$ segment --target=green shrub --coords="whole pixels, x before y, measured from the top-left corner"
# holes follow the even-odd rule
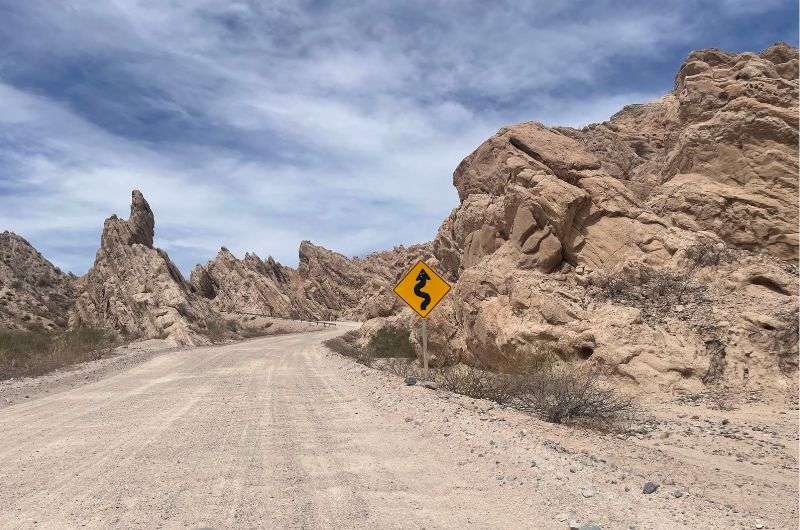
[[[410,339],[410,333],[408,329],[403,327],[385,327],[378,330],[370,339],[367,348],[374,357],[383,358],[416,358],[416,353]]]

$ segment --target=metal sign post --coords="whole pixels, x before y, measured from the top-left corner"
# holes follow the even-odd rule
[[[424,376],[427,381],[429,372],[428,362],[427,339],[427,321],[424,317],[422,320],[422,333],[423,355],[423,370]]]

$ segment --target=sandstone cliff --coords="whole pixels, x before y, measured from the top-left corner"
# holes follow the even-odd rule
[[[66,328],[68,313],[74,302],[74,277],[64,273],[49,262],[24,239],[11,232],[6,231],[0,234],[0,328],[9,329],[43,329],[52,330]]]
[[[716,49],[693,52],[679,70],[673,91],[655,102],[627,107],[606,122],[581,129],[551,128],[532,122],[506,127],[477,148],[456,169],[453,178],[461,203],[442,224],[433,245],[439,266],[455,283],[453,292],[429,318],[430,345],[434,353],[491,366],[504,356],[554,351],[567,361],[594,358],[626,381],[644,385],[670,385],[691,389],[716,380],[783,384],[782,375],[797,368],[798,134],[798,50],[780,43],[759,54],[729,54]],[[412,321],[407,312],[399,320]]]
[[[105,221],[99,249],[93,266],[77,283],[77,297],[71,320],[73,326],[84,325],[117,330],[128,336],[145,338],[160,337],[166,338],[177,344],[201,344],[209,342],[204,335],[207,323],[218,320],[218,316],[204,298],[193,293],[189,285],[164,251],[153,247],[154,227],[154,216],[146,200],[138,190],[133,190],[129,220],[125,220],[112,216]]]

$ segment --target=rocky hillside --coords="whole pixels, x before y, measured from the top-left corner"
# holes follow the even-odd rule
[[[105,221],[99,249],[93,266],[77,283],[77,298],[71,318],[71,326],[83,325],[117,330],[130,337],[143,338],[167,338],[178,344],[200,344],[209,342],[205,335],[207,325],[220,319],[205,298],[196,294],[163,250],[153,247],[155,221],[153,213],[144,197],[138,190],[133,190],[129,220],[123,220],[114,215]]]
[[[197,265],[191,274],[191,285],[198,294],[210,301],[211,305],[218,311],[231,313],[244,312],[289,317],[292,312],[292,301],[286,293],[286,288],[294,271],[277,263],[270,257],[266,260],[261,260],[257,255],[248,253],[243,260],[239,260],[227,248],[222,247],[216,257],[203,266]]]
[[[417,260],[432,257],[431,245],[399,246],[390,251],[378,252],[362,258],[349,258],[304,240],[299,247],[299,265],[297,270],[282,265],[269,256],[265,261],[250,252],[241,261],[223,247],[215,258],[204,266],[198,265],[191,274],[191,284],[218,311],[234,314],[246,312],[293,318],[328,320],[342,318],[361,320],[393,314],[400,309],[400,303],[390,290],[401,273]]]
[[[797,369],[798,135],[798,50],[780,43],[760,53],[729,54],[715,49],[693,52],[679,70],[673,91],[655,102],[627,107],[606,122],[581,129],[551,128],[532,122],[503,128],[460,163],[453,178],[461,203],[442,224],[433,245],[439,267],[456,283],[452,293],[429,318],[430,343],[434,353],[492,367],[503,357],[553,352],[566,360],[596,359],[625,381],[646,385],[669,385],[694,390],[713,380],[784,384],[783,375]],[[391,320],[413,322],[408,311]]]
[[[0,233],[0,329],[44,329],[53,330],[67,327],[68,313],[74,302],[74,277],[64,273],[49,262],[24,239],[16,234],[7,231]]]
[[[348,259],[339,254],[305,241],[300,245],[298,274],[301,287],[298,298],[329,309],[331,317],[337,317],[360,320],[390,315],[400,310],[402,303],[392,294],[392,288],[406,270],[418,260],[432,257],[431,244],[415,245],[408,247],[400,246],[388,251],[377,252],[361,258]]]

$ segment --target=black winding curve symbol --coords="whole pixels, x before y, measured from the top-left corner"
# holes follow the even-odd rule
[[[420,290],[425,286],[427,281],[431,279],[427,273],[423,268],[419,273],[416,279],[416,283],[413,290],[414,294],[423,299],[420,305],[420,308],[423,312],[427,308],[431,300],[431,298],[429,294]]]

